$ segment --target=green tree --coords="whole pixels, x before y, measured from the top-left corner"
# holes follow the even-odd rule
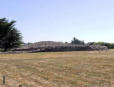
[[[71,44],[83,45],[84,45],[84,41],[82,41],[74,37],[72,41],[71,40]]]
[[[21,45],[22,41],[21,42],[22,38],[21,34],[15,27],[15,21],[11,21],[9,22],[6,18],[2,18],[1,20],[0,18],[0,48],[4,50],[4,51],[8,51],[10,49],[18,47]]]
[[[101,42],[88,42],[87,45],[97,45],[106,46],[110,49],[114,49],[114,43]]]

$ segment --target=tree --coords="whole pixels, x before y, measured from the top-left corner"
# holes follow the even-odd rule
[[[10,49],[18,47],[21,45],[22,41],[21,42],[22,38],[21,34],[15,27],[15,21],[13,21],[9,22],[6,18],[2,18],[1,20],[0,18],[0,48],[4,50],[4,51],[8,51]]]
[[[72,41],[71,40],[71,44],[83,45],[84,45],[84,41],[82,41],[74,37]]]
[[[88,42],[87,45],[95,45],[95,42]]]
[[[87,45],[99,45],[108,47],[110,49],[114,49],[114,43],[101,42],[88,42]]]

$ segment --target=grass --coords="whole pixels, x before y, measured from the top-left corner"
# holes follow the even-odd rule
[[[111,50],[107,52],[88,51],[84,52],[85,51],[63,52],[54,52],[38,53],[34,53],[14,54],[0,54],[0,83],[2,83],[2,76],[5,75],[7,80],[6,81],[6,85],[4,85],[0,84],[0,87],[18,87],[19,83],[23,85],[23,87],[114,87],[114,50]]]

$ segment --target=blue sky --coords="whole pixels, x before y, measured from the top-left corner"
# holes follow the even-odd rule
[[[23,36],[23,40],[26,42],[49,41],[61,41],[65,42],[66,41],[70,42],[70,40],[74,37],[78,37],[76,38],[86,41],[84,42],[97,41],[114,42],[114,38],[113,40],[114,34],[114,0],[1,0],[0,3],[0,18],[6,17],[7,18],[10,20],[16,20],[16,28],[21,32]]]

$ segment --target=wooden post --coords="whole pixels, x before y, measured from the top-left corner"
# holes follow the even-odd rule
[[[22,85],[19,85],[19,87],[22,87]]]
[[[3,84],[7,83],[5,81],[5,76],[3,76]]]

